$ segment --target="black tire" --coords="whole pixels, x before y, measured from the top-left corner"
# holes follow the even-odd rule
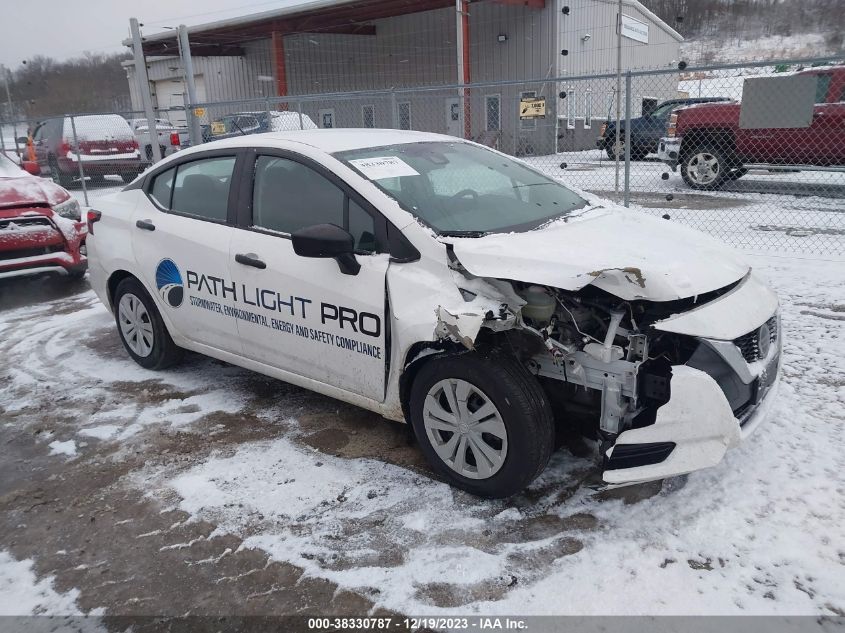
[[[56,158],[51,155],[48,159],[48,164],[50,171],[51,179],[64,188],[69,188],[73,181],[73,177],[62,172],[59,167]]]
[[[546,395],[536,378],[512,357],[497,352],[489,353],[470,352],[431,360],[420,369],[414,380],[410,395],[410,415],[413,428],[422,450],[432,467],[452,485],[478,496],[490,498],[504,498],[520,492],[536,478],[547,465],[554,447],[555,431],[552,411]],[[463,476],[444,461],[433,447],[424,422],[425,402],[429,392],[445,379],[456,379],[465,381],[484,393],[497,409],[506,430],[507,448],[503,463],[490,477],[482,479]],[[451,435],[439,436],[444,443]]]
[[[691,150],[685,151],[680,160],[680,167],[681,175],[686,184],[695,190],[714,190],[720,188],[731,175],[731,167],[724,151],[716,145],[706,143],[697,146]],[[699,165],[704,165],[700,171]]]
[[[82,267],[70,270],[67,272],[67,276],[68,280],[73,281],[77,281],[82,279],[85,275],[87,268],[87,266]]]
[[[176,346],[168,332],[153,299],[140,282],[135,277],[129,277],[119,282],[113,297],[114,314],[119,336],[126,350],[136,363],[147,369],[158,370],[166,368],[180,362],[184,350]],[[132,295],[142,303],[148,317],[148,322],[152,327],[153,340],[150,353],[146,355],[140,355],[134,351],[125,337],[122,328],[120,312],[121,301],[125,295]]]

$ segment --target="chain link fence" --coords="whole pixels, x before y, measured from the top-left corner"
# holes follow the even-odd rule
[[[197,104],[187,107],[156,110],[156,131],[151,134],[143,112],[65,115],[45,121],[2,121],[2,150],[9,156],[83,194],[87,204],[90,197],[131,180],[153,162],[152,144],[157,142],[163,157],[194,144],[237,136],[315,128],[388,128],[434,132],[467,138],[526,161],[539,170],[568,184],[644,212],[687,224],[746,250],[827,255],[845,255],[845,64],[827,59],[645,71],[524,81],[489,82],[469,85],[307,95]]]

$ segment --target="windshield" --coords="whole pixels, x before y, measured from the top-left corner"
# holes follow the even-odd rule
[[[586,201],[559,183],[511,159],[481,147],[461,142],[423,142],[347,151],[335,154],[337,158],[358,171],[399,202],[402,206],[441,234],[475,236],[491,232],[527,230],[586,206]]]
[[[650,116],[657,118],[667,116],[675,109],[679,107],[684,104],[678,103],[669,103],[665,104],[654,110]]]
[[[28,175],[27,173],[22,170],[11,160],[1,153],[0,154],[0,177],[15,178]]]

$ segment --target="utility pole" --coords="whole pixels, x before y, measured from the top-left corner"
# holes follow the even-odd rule
[[[0,72],[2,72],[4,81],[8,107],[8,115],[9,119],[14,121],[15,115],[14,117],[13,106],[10,93],[9,82],[9,72],[4,65],[0,65]],[[21,154],[17,139],[17,128],[15,122],[12,123],[16,155],[20,156]],[[3,150],[5,153],[5,142],[3,142]],[[0,129],[0,137],[2,137],[2,129]]]
[[[158,133],[155,116],[153,109],[145,59],[143,51],[139,23],[135,17],[129,19],[133,45],[133,53],[136,76],[145,114],[148,124],[148,130],[154,163],[160,161],[162,157],[158,141]]]
[[[189,132],[192,146],[196,146],[202,144],[202,136],[200,123],[194,112],[197,102],[197,100],[191,51],[187,28],[183,23],[178,28],[178,37],[182,59],[185,82],[188,94],[188,99],[191,110],[188,114],[190,126]]]
[[[616,110],[615,133],[614,145],[615,167],[615,194],[618,203],[620,179],[620,167],[619,163],[620,153],[620,124],[621,120],[622,54],[622,20],[623,0],[618,0],[617,29],[617,66],[616,89]]]

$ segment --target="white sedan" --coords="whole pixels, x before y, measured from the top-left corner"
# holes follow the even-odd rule
[[[713,466],[763,419],[778,379],[781,341],[777,298],[736,254],[713,239],[678,224],[632,212],[574,190],[511,157],[470,142],[434,133],[370,130],[310,130],[232,138],[185,150],[164,160],[88,214],[90,277],[97,294],[115,315],[118,332],[129,355],[143,367],[158,370],[174,364],[187,348],[410,423],[431,465],[454,485],[481,496],[502,497],[519,492],[543,471],[554,448],[556,433],[578,430],[597,440],[605,484],[618,485],[652,480]]]

